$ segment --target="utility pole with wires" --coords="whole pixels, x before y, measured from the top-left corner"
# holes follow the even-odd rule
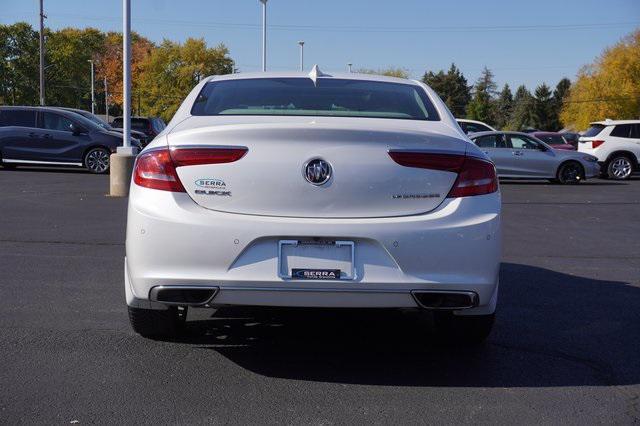
[[[109,111],[108,92],[107,80],[106,75],[103,80],[104,87],[105,107],[105,113],[107,124],[109,121]]]
[[[40,11],[39,16],[40,20],[39,49],[39,95],[40,106],[44,106],[45,104],[44,69],[45,66],[44,63],[44,20],[46,17],[43,10],[43,0],[39,0]]]
[[[94,73],[94,61],[92,60],[88,60],[88,61],[91,65],[91,113],[95,115],[95,91],[94,82],[95,78]]]

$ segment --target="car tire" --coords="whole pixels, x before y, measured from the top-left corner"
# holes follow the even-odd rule
[[[624,180],[629,179],[634,170],[633,161],[629,156],[623,154],[614,155],[607,163],[606,170],[607,175],[610,179],[617,180]]]
[[[97,147],[99,148],[93,148],[86,152],[83,163],[86,169],[90,172],[96,174],[104,174],[109,172],[110,153],[108,149]]]
[[[485,315],[470,315],[466,316],[460,315],[456,315],[450,311],[436,311],[434,314],[434,324],[437,336],[444,341],[457,344],[474,345],[483,343],[489,335],[493,327],[495,319],[495,314]]]
[[[176,307],[170,307],[165,310],[158,310],[129,307],[128,308],[129,319],[131,326],[135,332],[147,338],[160,339],[173,337],[177,335],[186,321],[187,308],[179,309]]]
[[[577,184],[581,182],[584,178],[585,174],[583,166],[579,162],[573,161],[568,161],[563,163],[562,163],[558,169],[556,176],[556,182],[562,184],[566,185],[571,184]]]

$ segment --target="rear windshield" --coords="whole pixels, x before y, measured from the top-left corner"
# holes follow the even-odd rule
[[[149,127],[148,123],[148,119],[144,118],[131,118],[131,129],[141,131],[147,130]],[[112,126],[116,128],[123,128],[123,118],[117,118],[112,122]]]
[[[565,140],[562,136],[558,135],[541,135],[543,136],[536,135],[537,138],[548,144],[553,145],[560,145],[567,144]]]
[[[583,136],[588,137],[593,137],[598,135],[606,126],[601,124],[593,124],[583,135]]]
[[[439,117],[434,106],[425,92],[419,85],[343,79],[323,78],[316,79],[317,87],[310,78],[261,78],[253,79],[225,80],[206,84],[195,101],[191,113],[197,116],[228,115],[322,116],[385,118],[438,121]]]

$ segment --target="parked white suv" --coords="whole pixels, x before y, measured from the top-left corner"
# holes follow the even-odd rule
[[[597,157],[604,175],[617,180],[628,179],[634,171],[638,169],[640,154],[640,120],[606,120],[591,123],[591,126],[579,140],[578,151],[590,154]]]

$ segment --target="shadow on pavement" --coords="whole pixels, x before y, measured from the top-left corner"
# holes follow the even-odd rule
[[[433,338],[430,317],[417,311],[269,309],[231,308],[218,309],[209,319],[188,322],[184,343],[196,344],[203,349],[215,350],[237,364],[255,373],[278,378],[362,384],[418,386],[515,387],[638,384],[640,380],[640,289],[622,282],[601,281],[568,275],[536,267],[507,263],[502,265],[500,307],[494,331],[484,347],[474,349],[437,344]]]

